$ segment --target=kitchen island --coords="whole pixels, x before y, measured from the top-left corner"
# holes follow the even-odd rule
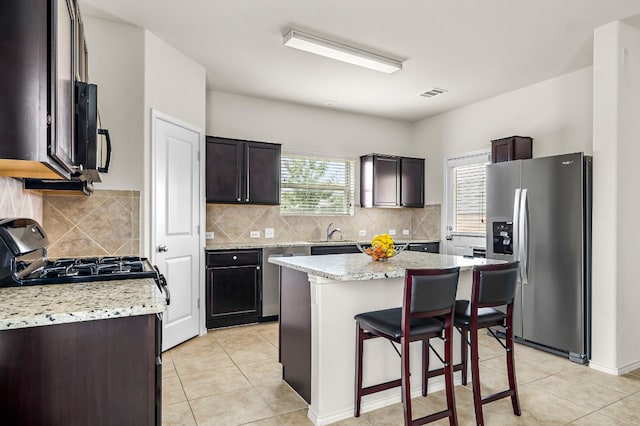
[[[152,278],[0,288],[0,416],[5,424],[125,424],[148,425],[160,424],[161,364],[160,360],[161,322],[159,314],[166,309],[165,299]]]
[[[358,313],[401,306],[405,270],[411,268],[444,268],[457,266],[461,268],[457,298],[470,298],[473,265],[502,262],[501,261],[406,251],[387,261],[373,262],[371,258],[363,254],[351,254],[270,258],[269,262],[281,266],[280,360],[283,365],[283,378],[310,404],[308,415],[313,424],[322,425],[353,416],[355,356],[355,325],[354,316]],[[364,386],[400,378],[400,358],[385,339],[375,339],[365,342],[364,361]],[[362,411],[366,412],[400,401],[401,390],[397,388],[365,396],[362,403]],[[421,357],[420,345],[414,344],[411,349],[412,393],[414,397],[420,395]],[[429,392],[445,388],[443,377],[429,380]],[[440,362],[433,354],[430,360],[432,368],[439,368]],[[433,344],[442,354],[442,345],[434,340]],[[459,336],[454,333],[454,346],[459,345]],[[456,358],[460,351],[454,351]]]

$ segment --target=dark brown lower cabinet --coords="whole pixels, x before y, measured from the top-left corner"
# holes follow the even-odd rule
[[[0,332],[0,418],[3,424],[24,425],[161,425],[161,320],[156,314],[7,330]]]
[[[207,328],[222,327],[257,322],[261,314],[261,284],[262,280],[261,263],[261,250],[246,250],[207,252],[206,323]]]

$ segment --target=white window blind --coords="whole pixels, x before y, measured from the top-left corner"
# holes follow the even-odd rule
[[[351,160],[325,158],[294,155],[282,155],[281,160],[281,197],[280,212],[284,215],[353,215],[354,196],[355,162]]]
[[[453,171],[454,183],[454,208],[455,232],[459,233],[476,234],[486,234],[486,164],[474,164],[455,167]]]

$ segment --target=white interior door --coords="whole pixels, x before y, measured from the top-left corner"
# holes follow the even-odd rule
[[[203,141],[203,131],[193,127],[160,113],[152,111],[152,181],[151,185],[152,205],[151,217],[152,221],[151,243],[154,261],[166,278],[171,297],[171,302],[163,319],[163,351],[199,334],[200,318],[201,268],[201,255],[203,244],[199,232],[203,199],[201,195],[201,171],[199,155]]]

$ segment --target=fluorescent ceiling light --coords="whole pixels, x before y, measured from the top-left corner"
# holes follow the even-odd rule
[[[284,36],[283,45],[319,55],[390,74],[402,69],[402,62],[400,61],[388,58],[345,45],[324,39],[294,30],[291,30]]]

